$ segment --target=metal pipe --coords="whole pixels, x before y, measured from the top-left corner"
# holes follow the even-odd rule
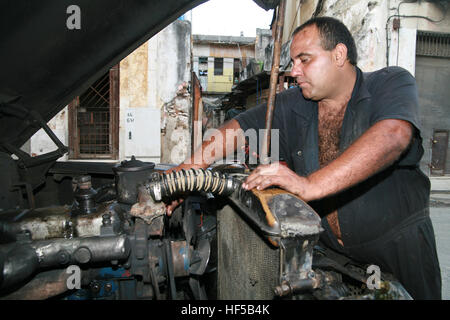
[[[130,242],[126,235],[118,236],[105,236],[85,238],[61,239],[38,241],[29,245],[34,248],[39,260],[39,264],[41,268],[46,267],[52,267],[57,265],[78,264],[113,261],[114,260],[121,260],[127,258],[130,252],[131,248]]]
[[[305,292],[309,292],[318,287],[319,285],[319,280],[314,279],[305,278],[307,279],[298,279],[292,282],[288,281],[284,281],[278,286],[274,290],[275,296],[282,297],[286,296]]]
[[[24,244],[16,244],[5,247],[3,250],[0,250],[0,290],[13,286],[27,279],[32,276],[39,266],[39,261],[34,249],[30,245]]]
[[[270,147],[271,133],[273,114],[275,106],[276,87],[278,80],[279,69],[281,50],[281,45],[283,30],[286,4],[286,0],[281,0],[278,7],[276,28],[274,46],[273,59],[270,80],[269,95],[267,105],[265,124],[264,138],[263,143],[261,154],[261,163],[266,164],[269,162],[268,155],[268,151]]]
[[[131,248],[130,242],[126,235],[112,236],[81,238],[46,240],[27,243],[16,243],[9,245],[0,246],[0,290],[8,288],[24,281],[40,269],[67,265],[114,261],[128,258]]]

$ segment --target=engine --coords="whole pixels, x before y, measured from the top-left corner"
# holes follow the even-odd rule
[[[410,299],[409,295],[397,281],[388,275],[382,274],[379,289],[371,291],[367,286],[366,267],[321,246],[318,241],[322,230],[320,217],[302,200],[282,190],[246,191],[240,185],[250,172],[241,165],[218,166],[214,168],[165,173],[152,163],[145,163],[132,159],[112,168],[113,180],[94,187],[91,175],[84,174],[76,175],[61,170],[51,178],[71,177],[71,204],[36,208],[4,210],[0,212],[0,299],[62,299],[71,300],[94,299],[354,299]],[[165,214],[165,203],[180,197],[186,198],[169,219]]]

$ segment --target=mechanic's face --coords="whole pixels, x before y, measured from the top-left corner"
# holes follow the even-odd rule
[[[302,89],[303,96],[308,99],[316,100],[321,100],[327,98],[331,93],[333,86],[335,71],[335,66],[333,62],[333,50],[327,51],[322,48],[319,31],[315,25],[306,27],[295,35],[291,43],[290,54],[293,64],[291,75],[295,77],[297,82]]]

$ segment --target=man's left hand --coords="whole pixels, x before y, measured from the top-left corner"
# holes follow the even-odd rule
[[[274,163],[269,165],[260,165],[248,176],[242,186],[245,190],[250,190],[254,188],[258,190],[263,190],[271,186],[278,186],[283,189],[297,195],[305,201],[309,201],[315,199],[315,191],[311,182],[305,177],[301,177],[291,170],[286,166],[279,163]]]

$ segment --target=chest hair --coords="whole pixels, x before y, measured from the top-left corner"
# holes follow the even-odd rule
[[[319,118],[318,125],[319,147],[319,163],[321,168],[325,166],[339,156],[339,150],[340,134],[345,113],[346,107],[341,108],[337,110],[335,109],[324,107],[319,105]]]

